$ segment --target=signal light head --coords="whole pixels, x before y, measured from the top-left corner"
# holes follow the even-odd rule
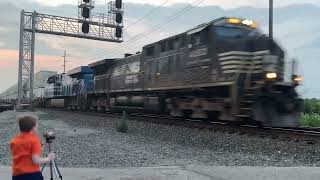
[[[115,3],[116,8],[118,9],[122,9],[122,0],[116,0]]]
[[[121,27],[117,26],[119,27],[116,27],[116,36],[117,38],[121,38],[122,36],[123,31]]]
[[[90,16],[90,9],[87,7],[83,7],[82,12],[82,16],[85,18],[89,18]]]
[[[84,21],[82,25],[82,31],[84,34],[88,34],[89,32],[89,23],[85,21]]]
[[[116,14],[116,22],[119,24],[121,24],[123,20],[123,17],[122,12],[121,14],[120,12]]]

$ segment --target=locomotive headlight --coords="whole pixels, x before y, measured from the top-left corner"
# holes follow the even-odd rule
[[[273,73],[275,72],[271,73],[267,73],[266,76],[267,79],[272,80],[277,78],[277,73]]]
[[[254,29],[257,28],[257,24],[253,21],[248,19],[246,19],[242,21],[242,24],[249,26]]]
[[[296,86],[300,85],[303,80],[303,77],[302,76],[294,75],[292,77],[293,84]]]
[[[302,82],[303,81],[303,77],[301,76],[296,76],[296,78],[295,76],[293,80],[296,82]]]
[[[241,23],[241,19],[235,18],[228,18],[227,21],[227,23],[234,24],[240,24]]]
[[[254,29],[258,28],[257,27],[256,21],[255,23],[254,21],[249,19],[246,19],[242,20],[244,19],[234,18],[229,18],[225,20],[227,21],[226,22],[230,24],[242,25],[240,24],[248,26]]]

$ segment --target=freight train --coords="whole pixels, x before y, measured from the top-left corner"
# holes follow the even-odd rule
[[[276,127],[294,127],[299,126],[299,116],[302,109],[302,101],[296,91],[301,79],[299,76],[292,74],[292,80],[286,82],[284,77],[285,53],[274,40],[261,33],[254,21],[246,19],[223,17],[200,25],[183,33],[144,46],[142,51],[135,54],[126,54],[124,58],[114,59],[105,59],[70,71],[66,74],[56,75],[48,79],[45,99],[47,105],[56,106],[77,110],[142,112],[146,113],[169,114],[173,116],[212,120],[217,119],[236,122],[247,122]]]

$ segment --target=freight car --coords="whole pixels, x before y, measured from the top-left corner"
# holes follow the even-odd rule
[[[81,95],[80,91],[67,99],[74,98],[66,106],[73,104],[72,108],[97,110],[102,111],[118,111],[160,113],[166,113],[174,116],[207,119],[213,120],[218,118],[222,120],[239,122],[246,121],[257,123],[267,126],[288,127],[295,127],[299,125],[299,118],[302,102],[295,89],[299,84],[300,78],[293,74],[291,82],[285,82],[284,75],[284,52],[275,41],[261,33],[254,22],[248,19],[230,18],[223,17],[198,26],[188,31],[145,46],[140,54],[126,54],[125,58],[115,59],[106,59],[89,65],[93,72],[93,86],[92,90],[87,89],[85,95]]]

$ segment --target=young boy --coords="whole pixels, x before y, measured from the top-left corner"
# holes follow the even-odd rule
[[[39,165],[46,163],[51,162],[55,157],[54,153],[50,153],[47,158],[41,158],[41,146],[40,139],[38,136],[37,126],[37,122],[38,118],[32,115],[25,115],[17,118],[18,120],[20,131],[21,133],[12,139],[10,143],[10,148],[11,150],[13,163],[12,168],[13,173],[12,180],[43,180],[42,174],[41,174]]]

